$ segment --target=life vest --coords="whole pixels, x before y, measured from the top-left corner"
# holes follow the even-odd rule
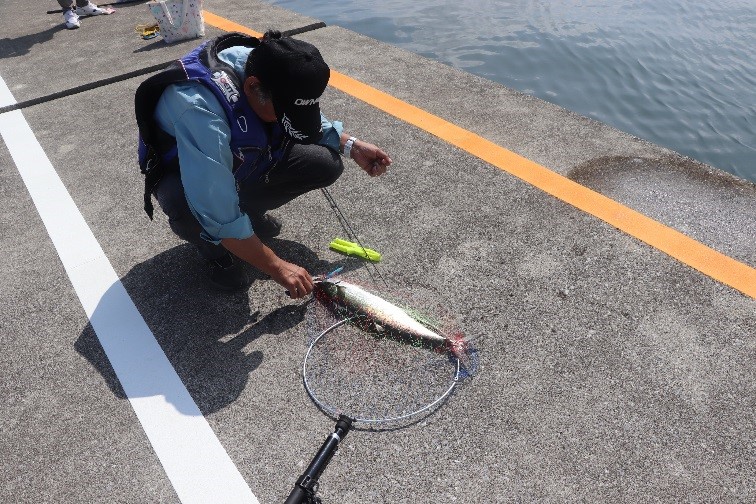
[[[223,108],[231,131],[230,145],[233,156],[233,172],[237,187],[259,180],[271,170],[282,156],[288,142],[278,123],[263,123],[249,105],[243,91],[243,84],[231,65],[227,64],[218,57],[218,52],[233,46],[256,47],[259,43],[258,39],[238,33],[229,33],[206,42],[179,60],[171,63],[162,71],[141,83],[135,94],[135,111],[139,133],[138,153],[140,170],[145,176],[144,210],[152,220],[154,211],[151,196],[154,189],[164,174],[172,170],[178,170],[179,162],[175,138],[163,131],[154,120],[154,111],[163,92],[169,85],[191,81],[199,83],[211,90]]]

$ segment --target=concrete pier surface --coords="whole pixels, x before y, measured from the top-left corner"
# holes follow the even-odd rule
[[[376,270],[385,285],[415,306],[449,314],[479,350],[479,369],[438,408],[418,421],[390,430],[358,428],[349,434],[319,481],[323,503],[517,502],[753,502],[756,497],[756,185],[548,103],[333,25],[295,35],[318,46],[333,72],[320,108],[354,135],[383,147],[395,161],[386,176],[371,180],[352,161],[329,191],[364,245],[383,253]],[[144,75],[11,110],[12,106],[179,58],[202,41],[142,40],[133,29],[153,19],[144,3],[119,4],[114,15],[83,19],[80,30],[64,30],[56,4],[5,0],[0,5],[0,108],[0,183],[2,210],[0,333],[0,502],[67,502],[282,502],[335,423],[315,406],[303,388],[301,367],[308,343],[306,302],[287,299],[279,286],[249,269],[255,280],[248,291],[228,295],[208,286],[195,251],[172,234],[160,210],[152,223],[142,211],[143,181],[137,166],[133,96]],[[345,232],[323,194],[317,190],[274,212],[285,223],[282,234],[268,243],[276,252],[318,274],[343,264],[349,281],[375,283],[376,271],[328,249],[329,241]],[[255,0],[205,0],[206,40],[230,30],[296,29],[319,21]]]

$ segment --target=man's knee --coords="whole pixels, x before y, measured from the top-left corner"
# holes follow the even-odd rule
[[[310,150],[310,161],[313,166],[313,174],[316,174],[320,186],[323,187],[333,184],[341,175],[344,169],[344,165],[340,155],[329,148],[319,145],[314,145]]]

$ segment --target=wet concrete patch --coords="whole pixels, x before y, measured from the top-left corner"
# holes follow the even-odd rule
[[[574,167],[566,174],[569,178],[657,220],[713,248],[749,265],[756,265],[756,244],[753,239],[756,234],[756,184],[749,182],[685,157],[673,155],[667,155],[656,158],[615,156],[611,157],[598,157]]]

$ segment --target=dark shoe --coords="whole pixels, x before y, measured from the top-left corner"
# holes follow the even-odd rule
[[[277,219],[266,213],[262,215],[252,215],[250,216],[253,228],[253,232],[261,239],[271,238],[279,235],[283,224]]]
[[[218,259],[207,261],[208,272],[210,281],[216,288],[226,291],[234,291],[249,287],[250,281],[241,264],[229,253]]]

